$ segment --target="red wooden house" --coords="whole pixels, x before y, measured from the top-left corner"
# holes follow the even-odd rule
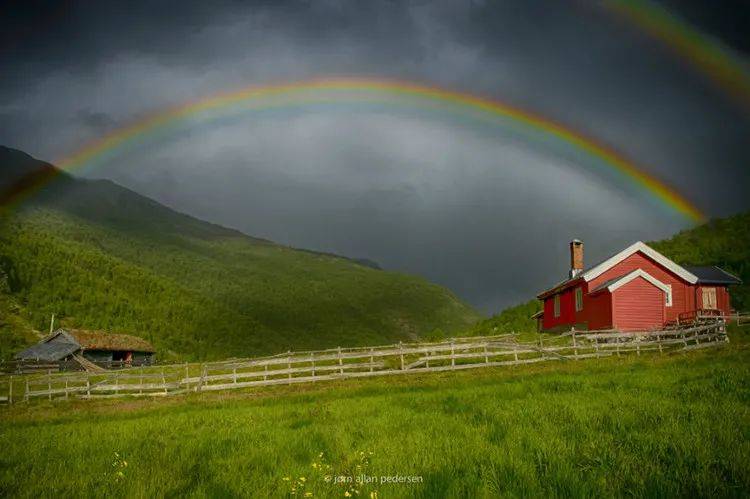
[[[583,268],[583,242],[574,239],[570,244],[571,266],[569,278],[537,296],[544,304],[542,312],[536,316],[543,331],[559,331],[573,328],[590,330],[609,329],[628,331],[657,329],[669,324],[694,318],[696,314],[729,315],[731,310],[728,286],[742,282],[737,277],[717,267],[704,267],[680,266],[642,242],[637,242],[602,262],[588,269]]]

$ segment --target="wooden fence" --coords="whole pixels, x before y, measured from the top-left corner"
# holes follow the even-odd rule
[[[338,379],[459,370],[495,366],[512,366],[550,361],[567,361],[626,354],[639,355],[651,352],[666,353],[719,346],[728,341],[723,322],[678,329],[632,333],[608,331],[585,332],[573,331],[559,335],[539,336],[535,342],[519,342],[514,334],[480,337],[457,338],[435,343],[407,343],[377,347],[343,348],[302,352],[290,352],[262,358],[232,360],[219,362],[162,366],[147,366],[103,373],[86,372],[37,374],[0,377],[0,402],[10,403],[40,399],[98,398],[133,396],[167,396],[181,393],[226,390],[284,384],[309,383]]]
[[[84,370],[80,362],[70,359],[58,361],[26,360],[12,360],[0,361],[0,374],[21,374],[42,373],[50,371],[79,371]],[[150,360],[134,360],[132,361],[88,361],[93,364],[106,370],[127,369],[142,366],[158,365],[158,362]]]

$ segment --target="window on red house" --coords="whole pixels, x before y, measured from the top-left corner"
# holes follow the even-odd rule
[[[582,311],[583,309],[583,294],[582,289],[583,288],[579,287],[575,289],[575,303],[576,311]]]
[[[560,315],[560,296],[561,295],[557,294],[554,297],[554,317],[559,317]]]

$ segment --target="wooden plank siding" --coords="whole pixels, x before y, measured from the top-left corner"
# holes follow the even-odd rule
[[[645,279],[639,277],[617,289],[611,293],[613,322],[614,328],[623,331],[653,330],[661,328],[665,319],[665,295],[663,291]]]
[[[694,286],[684,280],[642,253],[637,252],[606,271],[588,283],[589,289],[594,289],[606,282],[629,273],[637,269],[641,269],[663,283],[672,287],[672,307],[665,307],[665,321],[675,321],[680,313],[696,309]]]

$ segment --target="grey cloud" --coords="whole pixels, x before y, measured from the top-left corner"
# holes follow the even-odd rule
[[[462,1],[356,2],[336,1],[65,3],[46,7],[33,2],[21,4],[0,20],[0,64],[11,77],[0,79],[0,141],[50,161],[63,156],[95,138],[154,111],[238,87],[336,74],[410,79],[492,97],[537,112],[615,147],[716,216],[748,208],[750,117],[700,73],[642,32],[606,11],[599,2],[521,1],[466,2]],[[252,116],[192,129],[128,153],[85,175],[109,177],[181,210],[287,244],[375,259],[387,268],[422,274],[449,287],[487,312],[526,298],[564,273],[566,240],[575,235],[587,241],[587,258],[596,259],[633,240],[663,237],[685,226],[595,162],[538,136],[523,140],[510,129],[483,129],[401,113],[383,114],[354,109],[347,114],[303,114],[261,119]],[[712,14],[704,25],[716,37],[729,32],[728,44],[743,48],[730,19]],[[683,12],[694,18],[701,7],[690,1]]]

